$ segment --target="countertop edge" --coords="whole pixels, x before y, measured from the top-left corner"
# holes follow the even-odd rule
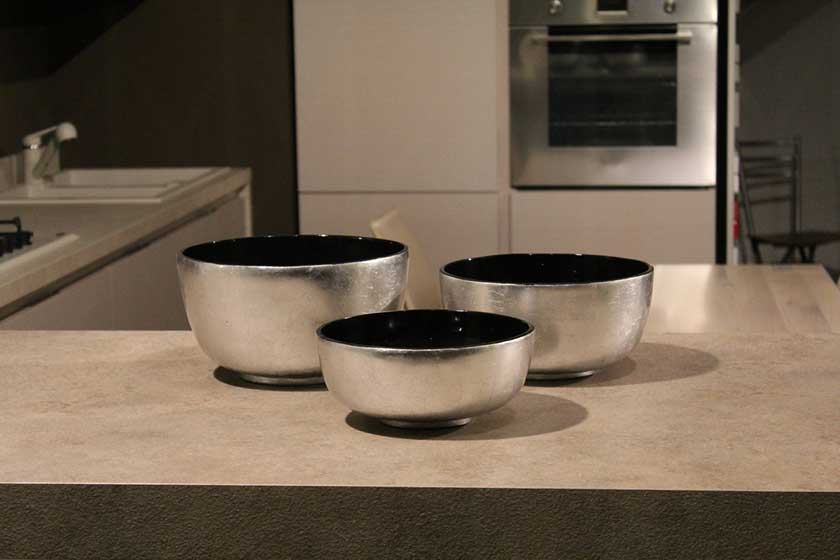
[[[402,557],[445,557],[472,558],[627,558],[828,558],[840,547],[840,533],[831,530],[840,515],[840,500],[835,496],[744,493],[710,495],[690,492],[548,492],[513,490],[451,489],[424,490],[379,488],[366,491],[347,487],[326,492],[316,488],[161,488],[103,487],[6,488],[0,486],[4,506],[0,512],[0,555],[7,557],[238,557],[390,558],[397,550]]]
[[[114,230],[107,236],[92,243],[82,243],[73,251],[68,251],[59,258],[24,273],[10,282],[0,286],[0,320],[21,309],[45,298],[72,282],[125,255],[130,253],[164,235],[176,227],[190,221],[193,217],[234,195],[251,183],[251,172],[249,168],[231,167],[226,173],[197,188],[158,205],[149,205],[150,212],[139,219],[125,224],[122,228]]]

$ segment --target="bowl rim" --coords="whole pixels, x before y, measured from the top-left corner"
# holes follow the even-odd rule
[[[587,286],[623,282],[653,274],[654,266],[647,262],[637,259],[607,255],[587,253],[558,253],[536,252],[520,252],[518,253],[498,253],[456,260],[443,265],[439,270],[440,276],[453,278],[460,281],[486,285],[505,286],[557,287]],[[465,262],[482,259],[490,259],[509,256],[544,257],[567,256],[590,257],[612,259],[638,263],[643,265],[647,268],[642,272],[611,280],[596,280],[576,282],[497,282],[472,278],[455,274],[446,270],[449,266]]]
[[[306,270],[349,266],[407,255],[409,249],[404,243],[394,240],[374,237],[334,234],[273,234],[265,235],[235,237],[216,240],[191,245],[178,251],[177,257],[181,260],[188,261],[206,267],[214,267],[226,269],[264,270],[270,271],[287,270]],[[192,249],[216,244],[257,239],[293,239],[309,238],[348,239],[398,244],[398,250],[390,254],[338,263],[305,264],[299,265],[262,265],[230,264],[218,263],[189,256],[185,253]]]
[[[534,325],[530,322],[514,316],[497,313],[470,310],[456,309],[428,308],[430,309],[419,309],[384,311],[344,317],[323,323],[316,331],[318,340],[347,347],[386,353],[422,353],[457,352],[489,347],[496,347],[513,343],[533,335],[535,331]],[[396,314],[410,314],[416,312],[431,312],[451,314],[464,314],[500,317],[507,319],[511,319],[520,323],[527,328],[522,332],[513,336],[495,341],[461,346],[443,346],[431,348],[415,348],[395,346],[384,346],[380,344],[364,344],[352,343],[336,339],[325,335],[322,330],[332,324],[363,316],[380,316]]]

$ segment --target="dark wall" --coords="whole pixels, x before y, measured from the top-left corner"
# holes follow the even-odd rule
[[[294,149],[294,106],[291,1],[251,0],[242,3],[223,0],[145,0],[46,78],[24,82],[27,88],[38,86],[40,100],[48,107],[47,118],[25,118],[28,132],[36,120],[42,125],[68,120],[77,124],[79,140],[64,145],[62,154],[64,167],[124,166],[229,165],[253,168],[253,216],[256,233],[287,233],[297,231],[296,171]],[[37,112],[21,93],[14,92],[19,114],[31,115]],[[16,129],[13,139],[17,143],[21,134]],[[0,83],[0,105],[5,95]]]
[[[18,152],[22,149],[22,139],[25,134],[53,124],[51,110],[42,100],[46,97],[45,93],[48,89],[48,85],[44,79],[34,79],[12,83],[0,83],[0,157]]]
[[[741,124],[738,133],[741,139],[762,139],[802,137],[802,222],[805,229],[840,230],[840,79],[840,33],[840,0],[804,0],[800,2],[773,2],[756,0],[742,10],[739,20],[739,30],[742,41],[741,54]],[[788,226],[787,207],[781,204],[763,206],[755,216],[758,231],[766,232],[784,231]],[[840,269],[840,243],[821,246],[816,253],[816,261],[834,269]],[[773,258],[781,257],[780,251]]]
[[[52,116],[49,104],[45,103],[46,78],[48,74],[48,52],[46,40],[47,30],[45,26],[34,26],[13,25],[0,25],[0,157],[21,150],[21,138],[29,132],[50,125]]]
[[[55,1],[29,2],[21,0],[0,0],[0,156],[20,151],[22,137],[29,132],[54,124],[53,113],[56,96],[51,77],[54,72],[136,7],[142,0],[77,0],[73,2],[59,2]]]

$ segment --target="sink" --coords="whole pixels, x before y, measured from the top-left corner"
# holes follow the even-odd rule
[[[196,186],[225,172],[229,168],[102,168],[98,169],[72,169],[64,170],[54,175],[42,186],[19,185],[0,193],[0,204],[65,204],[69,203],[86,204],[156,204],[192,186]]]

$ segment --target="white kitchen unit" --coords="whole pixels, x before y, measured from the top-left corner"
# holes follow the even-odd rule
[[[598,190],[513,190],[511,204],[511,243],[513,252],[560,252],[606,254],[635,258],[654,263],[713,263],[715,259],[714,219],[715,189],[657,190]]]
[[[357,0],[295,0],[295,48],[300,232],[305,233],[349,233],[370,236],[369,221],[396,207],[401,212],[435,265],[463,256],[513,251],[588,252],[639,257],[657,263],[709,263],[715,261],[715,192],[713,188],[674,188],[666,184],[654,189],[602,188],[513,189],[511,178],[510,19],[509,0]],[[714,127],[714,119],[706,119],[701,127]],[[585,184],[604,186],[596,181]]]
[[[183,307],[174,256],[181,250],[195,244],[222,239],[240,237],[248,234],[244,221],[246,198],[237,197],[216,208],[206,209],[188,223],[137,251],[122,258],[111,265],[114,308],[113,328],[120,330],[159,329],[165,330],[190,328]]]
[[[300,228],[302,232],[313,232],[358,235],[371,235],[370,222],[394,208],[398,208],[408,227],[422,237],[423,247],[432,265],[439,267],[451,261],[472,256],[498,252],[499,226],[499,196],[495,193],[450,193],[446,194],[392,193],[300,193]]]
[[[0,330],[106,330],[112,328],[114,307],[112,285],[112,271],[107,267],[98,270],[68,285],[63,289],[29,306],[24,308],[0,321]]]
[[[204,168],[171,167],[167,168],[101,168],[67,169],[56,172],[47,183],[37,186],[21,184],[0,191],[0,210],[7,206],[69,204],[85,205],[96,204],[160,204],[189,190],[199,189],[204,185],[229,172],[229,168]]]
[[[433,264],[444,264],[448,259],[497,252],[507,244],[506,218],[507,160],[506,92],[498,86],[506,84],[507,53],[498,40],[508,0],[364,0],[352,3],[339,0],[296,0],[294,5],[300,233],[345,233],[371,236],[369,222],[396,207],[423,244]]]
[[[215,181],[175,200],[155,205],[33,205],[13,209],[34,232],[36,240],[54,237],[60,231],[72,234],[72,240],[53,251],[48,244],[9,253],[0,259],[0,329],[149,329],[189,329],[180,296],[175,261],[177,251],[192,244],[250,234],[250,172],[244,169],[231,169]]]
[[[237,197],[217,208],[209,209],[182,226],[143,246],[10,316],[0,322],[0,329],[75,330],[172,330],[189,329],[180,296],[175,261],[177,252],[187,246],[207,241],[244,235],[244,199]]]
[[[496,106],[496,11],[492,0],[366,0],[350,2],[343,0],[296,0],[294,7],[299,191],[496,191],[498,152]]]

